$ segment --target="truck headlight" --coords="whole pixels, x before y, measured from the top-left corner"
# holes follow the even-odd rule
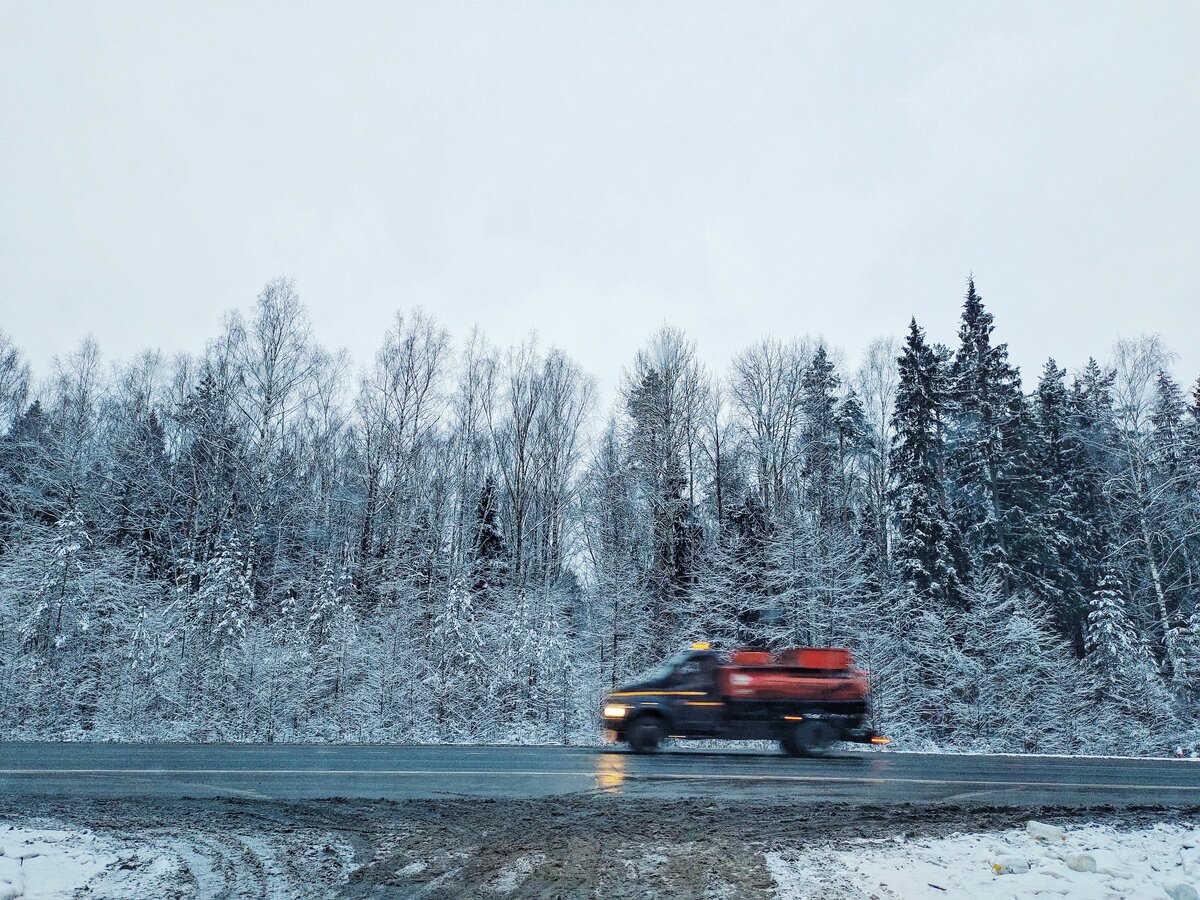
[[[627,707],[619,704],[607,704],[603,710],[603,717],[607,719],[618,719],[624,717],[627,711]]]

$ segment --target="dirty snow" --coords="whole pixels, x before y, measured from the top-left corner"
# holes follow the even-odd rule
[[[798,804],[790,797],[768,805],[655,801],[582,795],[500,803],[444,799],[396,804],[344,801],[292,804],[220,800],[134,801],[39,800],[28,812],[10,807],[0,814],[0,899],[85,897],[132,898],[185,897],[248,900],[269,897],[369,896],[380,887],[410,897],[604,896],[607,900],[640,900],[648,896],[910,900],[929,897],[992,898],[1039,897],[1199,900],[1193,890],[1200,882],[1200,819],[1164,808],[1070,816],[1050,806],[1019,820],[1012,809],[935,806],[829,806]]]
[[[498,893],[506,894],[514,891],[545,861],[545,853],[535,852],[520,856],[499,874],[492,886],[492,890]]]
[[[1063,829],[1031,821],[1026,828],[1000,832],[957,834],[942,838],[863,841],[853,847],[830,845],[764,854],[780,898],[843,896],[887,900],[960,897],[975,900],[1009,900],[1028,897],[1054,897],[1099,900],[1106,898],[1169,900],[1196,896],[1190,891],[1200,886],[1200,831],[1195,824],[1163,825],[1135,830],[1122,830],[1098,824]]]

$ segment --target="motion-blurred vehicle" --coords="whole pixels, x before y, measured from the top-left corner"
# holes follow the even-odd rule
[[[823,754],[837,741],[886,744],[888,739],[869,728],[869,674],[855,667],[849,650],[837,648],[792,648],[773,653],[759,650],[738,650],[726,658],[705,644],[696,644],[605,697],[602,713],[608,739],[627,743],[636,753],[654,752],[666,738],[778,741],[786,753],[798,756]]]

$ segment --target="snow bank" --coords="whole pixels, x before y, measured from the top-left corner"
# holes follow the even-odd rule
[[[89,832],[79,832],[0,825],[0,900],[15,898],[51,898],[68,897],[111,865],[118,863],[117,848]]]
[[[1056,897],[1089,900],[1115,898],[1166,900],[1196,897],[1192,890],[1200,886],[1200,829],[1195,825],[1162,825],[1132,831],[1097,825],[1062,830],[1031,822],[1026,828],[997,833],[957,834],[942,839],[865,841],[851,849],[827,847],[768,853],[766,861],[781,898],[803,898],[811,896],[874,896],[881,900],[960,897],[975,900],[994,900],[1030,897]]]
[[[258,823],[246,829],[178,827],[122,829],[97,833],[82,828],[74,830],[50,819],[0,820],[0,900],[88,897],[153,898],[171,896],[321,897],[334,895],[348,876],[355,851],[337,834],[326,830],[292,827],[262,830]]]

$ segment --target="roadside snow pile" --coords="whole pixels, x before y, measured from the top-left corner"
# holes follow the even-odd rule
[[[18,898],[47,898],[68,897],[111,865],[118,862],[117,849],[90,832],[47,830],[0,825],[0,900]]]
[[[275,830],[215,828],[203,829],[185,826],[135,827],[109,833],[67,828],[52,820],[32,819],[19,822],[0,822],[0,900],[54,900],[79,896],[144,898],[174,896],[242,898],[332,896],[346,881],[353,864],[354,851],[340,836],[324,830],[289,827]]]
[[[1196,890],[1200,885],[1200,830],[1194,825],[1162,825],[1136,830],[1124,830],[1094,824],[1068,830],[1031,821],[1025,829],[991,833],[957,834],[941,839],[866,841],[852,849],[828,847],[766,853],[766,862],[781,898],[832,896],[888,898],[969,898],[973,900],[994,900],[1030,897],[1057,897],[1090,900],[1125,898],[1132,900],[1198,900]]]

